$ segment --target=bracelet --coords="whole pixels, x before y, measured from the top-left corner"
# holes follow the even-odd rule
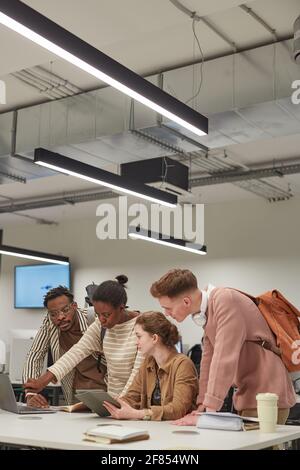
[[[141,419],[146,420],[151,420],[152,418],[152,410],[150,409],[145,409],[144,411],[145,413],[143,418]]]

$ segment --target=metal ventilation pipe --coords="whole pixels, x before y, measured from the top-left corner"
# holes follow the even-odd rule
[[[294,24],[294,58],[296,62],[300,65],[300,15],[296,20]]]

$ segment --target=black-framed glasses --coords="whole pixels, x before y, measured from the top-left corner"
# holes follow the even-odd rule
[[[73,302],[60,309],[55,311],[48,311],[48,313],[51,319],[55,319],[56,318],[61,314],[66,317],[68,314],[73,304]]]

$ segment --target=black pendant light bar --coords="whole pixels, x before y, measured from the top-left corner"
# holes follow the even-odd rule
[[[67,265],[69,264],[69,258],[63,256],[46,253],[37,251],[14,247],[0,244],[0,253],[4,255],[8,255],[22,258],[42,261],[49,262],[49,263]]]
[[[178,239],[171,236],[167,236],[163,234],[154,232],[150,230],[144,229],[139,226],[134,227],[130,225],[129,229],[128,234],[130,238],[135,239],[142,240],[170,247],[179,249],[193,253],[203,255],[207,255],[207,246],[199,244],[186,241],[182,239]]]
[[[164,205],[168,207],[175,207],[177,203],[177,196],[146,185],[133,180],[81,162],[51,151],[41,148],[36,148],[34,154],[34,162],[39,165],[53,170],[59,172],[80,178],[109,188],[116,191],[144,199],[156,203]]]
[[[205,135],[208,131],[208,119],[179,100],[165,92],[142,77],[76,36],[19,0],[0,0],[0,23],[20,34],[83,70],[147,106],[171,120],[176,122],[181,126],[198,135]]]

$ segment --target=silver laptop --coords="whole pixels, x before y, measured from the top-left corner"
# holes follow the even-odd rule
[[[51,409],[45,409],[30,407],[24,404],[17,402],[15,396],[10,380],[8,375],[4,374],[0,374],[0,408],[7,411],[19,414],[26,414],[49,413],[54,413],[55,411]]]

